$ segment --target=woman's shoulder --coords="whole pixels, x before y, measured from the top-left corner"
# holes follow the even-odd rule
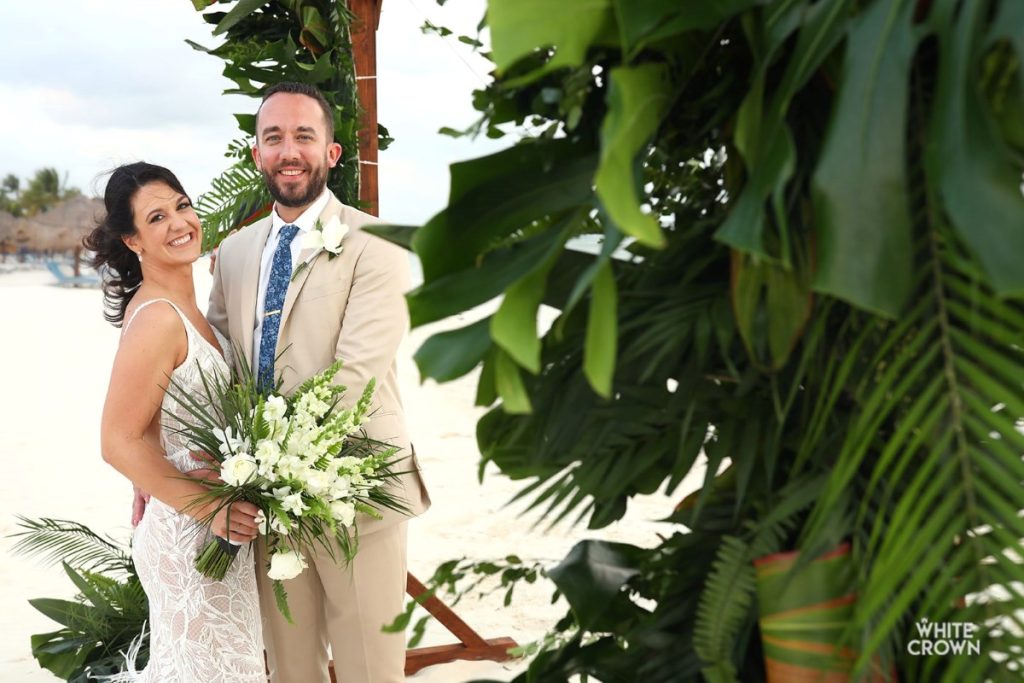
[[[131,331],[134,336],[166,335],[177,329],[184,331],[184,324],[181,314],[172,302],[163,298],[154,298],[143,301],[136,305],[132,301],[125,313],[125,323],[121,335],[123,340]]]

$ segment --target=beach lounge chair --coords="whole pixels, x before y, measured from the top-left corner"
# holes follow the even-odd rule
[[[56,277],[58,285],[64,287],[72,286],[77,287],[81,286],[92,287],[98,286],[100,283],[98,276],[86,275],[81,275],[77,276],[71,275],[66,275],[62,270],[59,263],[53,260],[47,260],[46,265],[49,271]]]

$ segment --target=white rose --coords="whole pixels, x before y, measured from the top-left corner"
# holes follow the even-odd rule
[[[225,483],[232,486],[239,486],[248,482],[257,472],[257,464],[247,453],[242,453],[226,458],[221,464],[220,476]]]
[[[293,578],[297,576],[308,566],[305,560],[304,556],[289,549],[276,551],[271,557],[270,567],[268,571],[268,577],[274,580],[285,580]]]
[[[334,215],[322,228],[313,230],[306,234],[303,239],[302,246],[307,249],[323,249],[335,255],[342,251],[341,242],[349,230],[349,225],[341,223],[338,217]]]
[[[355,516],[355,506],[350,502],[337,500],[330,503],[330,508],[332,516],[337,522],[343,526],[347,527],[353,524]]]

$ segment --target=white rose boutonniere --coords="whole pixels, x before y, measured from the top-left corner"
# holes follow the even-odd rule
[[[333,216],[324,224],[318,218],[313,229],[303,237],[302,248],[307,249],[323,250],[329,253],[328,260],[334,259],[344,250],[342,242],[350,229],[348,225],[341,222],[337,216]],[[312,257],[298,266],[292,275],[292,280],[308,265]]]
[[[340,222],[339,217],[333,216],[324,226],[318,218],[313,230],[305,236],[303,244],[304,248],[322,249],[328,252],[331,259],[340,254],[343,248],[342,241],[349,231],[349,226]]]

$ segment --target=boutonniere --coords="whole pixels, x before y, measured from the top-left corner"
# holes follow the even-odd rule
[[[343,249],[342,241],[349,231],[349,225],[341,223],[338,216],[334,216],[324,225],[319,218],[311,231],[303,237],[302,248],[317,250],[311,258],[299,265],[293,274],[292,280],[304,269],[320,250],[328,252],[329,261],[339,255]]]

